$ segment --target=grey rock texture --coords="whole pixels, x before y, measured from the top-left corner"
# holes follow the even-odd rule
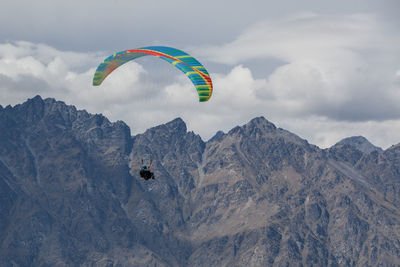
[[[365,153],[370,153],[374,151],[382,152],[382,148],[374,146],[373,144],[368,141],[365,137],[361,136],[353,136],[344,139],[337,143],[334,147],[343,146],[347,145],[357,149],[362,152]]]
[[[43,99],[38,96],[20,105],[0,109],[0,266],[396,266],[400,265],[400,144],[383,151],[360,137],[343,140],[331,148],[323,150],[290,132],[279,128],[262,117],[255,118],[245,125],[236,127],[227,133],[219,132],[206,143],[194,132],[188,132],[185,123],[179,118],[132,137],[129,128],[122,122],[111,123],[101,115],[93,115],[52,99]],[[145,181],[138,176],[138,169],[142,158],[148,161],[152,159],[156,180]]]

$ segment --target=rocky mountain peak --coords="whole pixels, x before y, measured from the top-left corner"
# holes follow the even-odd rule
[[[45,104],[42,98],[38,95],[31,99],[28,99],[26,102],[21,105],[17,105],[15,106],[15,110],[19,112],[23,117],[19,118],[25,121],[25,118],[27,123],[35,123],[42,118],[44,114]]]
[[[258,117],[257,117],[251,120],[245,125],[244,126],[245,128],[252,129],[256,128],[267,131],[269,132],[274,131],[277,129],[275,125],[262,116]]]
[[[353,147],[361,151],[362,152],[367,154],[377,150],[379,152],[384,151],[379,147],[375,146],[366,139],[365,137],[361,136],[354,136],[346,138],[345,138],[340,141],[334,145],[334,147],[348,145]]]
[[[185,122],[179,117],[165,124],[166,127],[171,131],[179,133],[186,133],[187,131],[187,127]]]
[[[286,130],[277,127],[272,123],[262,116],[253,119],[246,124],[242,126],[238,126],[229,131],[227,135],[222,136],[229,136],[234,137],[240,139],[244,138],[245,139],[252,142],[265,142],[266,138],[270,140],[269,142],[275,143],[275,141],[296,144],[313,150],[317,148],[316,146],[311,146],[307,141],[292,133]]]
[[[180,150],[185,147],[191,146],[195,151],[193,151],[198,161],[200,160],[202,151],[205,145],[200,136],[192,132],[188,132],[185,122],[180,118],[176,118],[176,119],[161,125],[149,129],[142,134],[139,134],[133,137],[134,141],[133,154],[150,154],[150,149],[152,154],[156,155],[160,160],[166,157],[175,157],[176,150]]]
[[[44,101],[40,95],[36,95],[36,96],[32,98],[27,100],[27,101],[20,106],[24,107],[28,107],[26,108],[33,107],[40,107],[44,105]]]
[[[250,122],[245,126],[251,127],[255,127],[267,129],[276,129],[275,125],[271,122],[267,120],[264,116],[260,116],[250,120]]]
[[[223,131],[217,131],[217,133],[206,142],[209,142],[220,141],[221,139],[225,134]]]
[[[149,137],[147,138],[152,138],[156,135],[165,137],[172,138],[185,135],[187,132],[187,128],[185,122],[180,118],[176,118],[176,119],[161,125],[153,127],[147,130],[146,131],[143,135]]]
[[[237,135],[237,134],[245,136],[250,135],[259,134],[263,133],[263,134],[276,132],[277,129],[275,125],[263,117],[262,116],[253,119],[246,124],[242,126],[238,126],[234,128],[228,132],[228,135]]]

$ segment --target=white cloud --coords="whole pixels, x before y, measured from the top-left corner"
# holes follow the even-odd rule
[[[344,15],[326,15],[309,13],[272,20],[266,20],[257,23],[250,27],[241,34],[235,40],[220,47],[204,48],[204,53],[209,55],[209,60],[215,60],[219,62],[236,64],[244,61],[250,58],[269,57],[276,57],[288,62],[299,61],[308,61],[317,59],[324,62],[336,62],[344,60],[349,61],[362,60],[361,56],[351,50],[374,49],[383,45],[387,46],[390,45],[383,37],[384,30],[375,16],[366,14]],[[396,47],[393,43],[391,46]]]
[[[22,42],[0,45],[0,105],[19,103],[37,94],[62,100],[93,113],[103,113],[112,120],[123,120],[131,126],[132,133],[141,132],[150,127],[182,116],[189,128],[208,140],[218,129],[226,131],[255,117],[262,115],[279,126],[298,134],[312,143],[326,147],[349,135],[364,135],[377,145],[384,147],[400,142],[400,81],[399,77],[400,41],[390,34],[376,17],[368,15],[334,16],[307,15],[261,22],[249,28],[235,40],[222,46],[197,47],[192,49],[206,66],[205,58],[230,66],[228,73],[211,73],[214,85],[214,94],[210,101],[199,104],[193,86],[186,77],[166,64],[158,64],[156,69],[150,63],[140,60],[126,64],[109,76],[101,86],[94,88],[91,84],[95,66],[108,55],[101,53],[82,53],[61,51],[45,45]],[[275,58],[284,63],[265,77],[255,79],[250,66],[246,67],[246,62],[255,58]]]
[[[202,47],[197,48],[209,59],[221,63],[234,65],[257,58],[266,60],[274,58],[286,63],[279,67],[267,77],[266,86],[259,92],[258,96],[275,101],[285,108],[286,113],[295,116],[315,114],[338,120],[357,121],[395,119],[400,117],[400,100],[395,92],[400,89],[397,75],[398,67],[400,60],[400,40],[394,32],[389,32],[387,25],[383,24],[376,16],[365,14],[324,16],[313,14],[307,14],[271,21],[264,21],[256,24],[248,29],[235,40],[222,46]]]

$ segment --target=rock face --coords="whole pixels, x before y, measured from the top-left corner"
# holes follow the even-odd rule
[[[344,139],[337,143],[334,147],[347,146],[345,145],[351,146],[356,149],[364,153],[370,153],[374,151],[382,152],[382,149],[379,147],[377,147],[370,143],[365,137],[359,136],[352,136],[354,137],[349,137]]]
[[[38,96],[14,107],[0,108],[0,266],[262,266],[398,266],[400,260],[400,145],[382,151],[360,137],[345,139],[329,149],[323,150],[259,117],[226,133],[219,132],[206,143],[196,134],[187,131],[185,123],[179,118],[132,137],[129,128],[122,122],[111,123],[102,115],[92,115],[51,99],[42,99]],[[156,180],[145,181],[137,175],[142,157],[147,161],[152,159]]]

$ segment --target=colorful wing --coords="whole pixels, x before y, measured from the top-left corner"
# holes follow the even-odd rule
[[[211,79],[207,71],[202,64],[198,62],[195,58],[184,52],[175,48],[159,46],[150,46],[136,49],[121,51],[105,59],[98,67],[94,75],[93,81],[93,85],[96,86],[100,85],[107,76],[113,71],[120,66],[131,60],[147,55],[151,55],[159,57],[169,62],[187,75],[194,85],[198,93],[200,102],[206,101],[211,97],[213,88]]]

